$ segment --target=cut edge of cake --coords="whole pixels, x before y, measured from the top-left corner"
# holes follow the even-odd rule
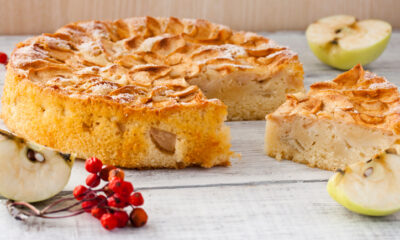
[[[254,69],[239,68],[230,66],[226,66],[227,74],[213,74],[212,70],[204,72],[193,78],[188,79],[188,83],[198,86],[208,98],[216,98],[220,100],[228,106],[228,120],[236,121],[243,120],[258,120],[265,119],[266,114],[270,113],[277,109],[285,100],[286,95],[295,93],[304,92],[303,77],[304,71],[301,63],[299,62],[297,54],[287,48],[283,48],[275,53],[270,55],[264,59],[260,57],[260,61],[270,62],[271,65],[267,65],[260,67],[254,66]]]
[[[298,94],[288,95],[286,102],[275,111],[267,116],[265,135],[265,150],[266,154],[279,160],[286,159],[327,170],[336,170],[354,162],[365,161],[384,151],[399,152],[400,134],[400,96],[396,86],[392,84],[385,79],[363,69],[361,65],[357,65],[352,69],[340,75],[332,81],[313,83],[308,94]]]

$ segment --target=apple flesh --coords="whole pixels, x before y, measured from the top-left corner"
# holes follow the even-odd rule
[[[306,31],[306,37],[310,48],[315,55],[324,63],[338,69],[345,70],[351,69],[357,64],[365,65],[372,62],[380,56],[386,47],[390,39],[392,28],[389,23],[379,20],[369,20],[357,21],[355,17],[344,15],[338,15],[321,19],[309,26]]]
[[[48,148],[25,140],[5,131],[0,130],[0,194],[9,199],[18,201],[33,202],[41,201],[50,198],[63,190],[69,179],[72,166],[74,162],[74,156],[67,154],[63,154]]]
[[[361,162],[350,165],[344,170],[339,171],[329,179],[327,186],[327,190],[331,197],[349,210],[360,214],[372,216],[382,216],[391,214],[400,210],[400,156],[395,154],[388,154],[384,153],[377,156],[373,159],[366,162]]]

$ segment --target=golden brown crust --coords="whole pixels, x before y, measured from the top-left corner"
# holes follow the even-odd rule
[[[53,88],[58,92],[73,98],[97,97],[134,108],[154,109],[193,102],[207,101],[198,88],[189,85],[187,81],[206,71],[211,71],[224,75],[234,71],[267,72],[271,76],[289,62],[298,62],[297,55],[285,47],[280,46],[266,38],[252,33],[235,32],[225,26],[214,24],[204,20],[144,17],[100,22],[102,21],[79,22],[66,25],[53,34],[44,34],[27,40],[17,45],[11,57],[9,66],[21,77],[25,77],[44,88]]]
[[[352,69],[340,75],[331,81],[322,82],[318,82],[311,85],[310,90],[307,94],[288,95],[287,100],[277,111],[269,115],[267,118],[274,118],[274,116],[288,116],[299,115],[308,116],[316,119],[335,119],[336,121],[361,125],[372,128],[377,128],[391,132],[395,134],[400,134],[400,95],[396,86],[388,81],[383,77],[378,76],[373,73],[364,70],[361,65],[357,65]]]

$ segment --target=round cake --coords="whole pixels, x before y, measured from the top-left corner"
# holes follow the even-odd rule
[[[82,158],[97,156],[107,164],[136,168],[179,168],[194,165],[209,167],[217,165],[228,165],[231,156],[229,128],[224,125],[225,119],[236,120],[261,119],[284,101],[286,93],[303,92],[303,70],[296,54],[287,48],[278,45],[265,37],[252,33],[233,31],[227,27],[202,20],[142,17],[111,21],[95,21],[71,23],[59,29],[53,34],[42,34],[18,44],[11,56],[8,66],[2,101],[2,116],[8,128],[22,137],[67,153],[75,153]]]

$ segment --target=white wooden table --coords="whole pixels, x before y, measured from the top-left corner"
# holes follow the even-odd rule
[[[209,169],[192,168],[181,170],[126,170],[127,178],[132,181],[136,188],[141,190],[145,198],[145,208],[149,215],[149,222],[145,227],[138,229],[131,228],[119,229],[109,232],[103,229],[97,220],[87,214],[72,218],[59,220],[49,220],[33,219],[25,223],[17,221],[9,216],[4,204],[0,204],[0,239],[179,239],[376,239],[389,239],[400,238],[400,213],[385,217],[367,217],[351,213],[331,199],[326,190],[326,181],[332,173],[287,161],[279,162],[263,154],[264,121],[247,121],[245,122],[229,122],[232,134],[233,150],[242,154],[242,160],[233,160],[231,167],[220,167]],[[298,53],[305,69],[305,82],[307,86],[316,81],[333,79],[339,72],[320,63],[308,49],[304,35],[300,32],[280,32],[266,34],[280,43],[288,45]],[[384,54],[367,68],[384,76],[400,86],[400,32],[395,32]],[[63,194],[70,193],[74,186],[84,182],[85,173],[82,162],[76,162],[70,181]],[[0,36],[0,50],[10,54],[15,44],[28,36]],[[4,79],[4,68],[0,65],[0,88]]]

